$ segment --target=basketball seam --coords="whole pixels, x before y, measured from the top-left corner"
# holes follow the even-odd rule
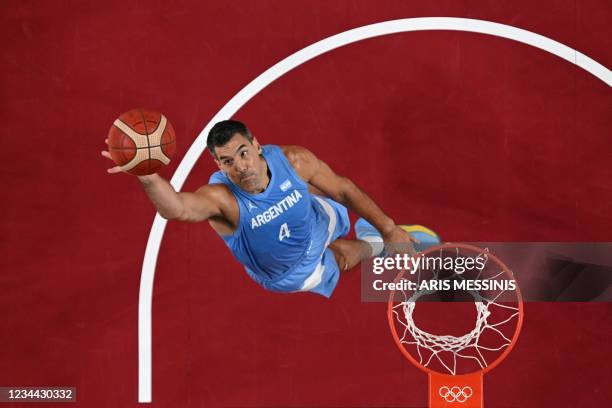
[[[151,153],[149,136],[149,132],[148,132],[146,120],[143,113],[142,109],[139,109],[139,112],[143,121],[145,132],[147,138],[148,152],[147,171],[150,172],[151,168],[150,164],[151,160]]]
[[[134,148],[130,147],[121,148],[109,146],[109,148],[115,149],[119,150],[119,149],[123,150],[124,149],[139,149],[139,147],[137,147],[137,143],[132,137],[117,126],[113,124],[114,128],[116,129],[124,135],[131,141],[133,142],[135,146]],[[131,129],[137,134],[142,136],[146,136],[147,135],[143,135],[136,131],[129,125],[120,119],[118,119]]]
[[[109,146],[110,149],[119,150],[127,150],[140,149],[144,149],[149,148],[149,146],[145,147],[117,147]],[[175,143],[175,140],[172,140],[172,141],[157,145],[154,145],[150,146],[150,148],[161,147],[173,144]]]

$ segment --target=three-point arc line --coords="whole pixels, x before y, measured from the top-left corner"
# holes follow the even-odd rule
[[[481,20],[444,17],[424,17],[386,21],[356,28],[332,36],[310,45],[282,60],[261,74],[236,94],[209,122],[199,134],[180,163],[171,180],[172,186],[179,192],[196,162],[206,147],[206,135],[215,123],[229,118],[259,92],[274,81],[291,70],[316,57],[337,48],[363,40],[380,36],[405,32],[435,30],[461,31],[492,35],[520,42],[541,49],[566,60],[590,73],[612,87],[612,72],[591,58],[563,44],[538,34],[512,26]],[[152,297],[155,268],[161,242],[167,221],[156,213],[149,236],[144,257],[141,276],[138,311],[138,401],[144,403],[152,401]]]

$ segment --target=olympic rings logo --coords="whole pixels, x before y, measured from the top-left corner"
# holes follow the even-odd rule
[[[458,386],[454,386],[450,388],[447,386],[442,386],[439,390],[439,396],[443,398],[449,403],[453,402],[457,402],[462,403],[466,401],[473,395],[473,391],[471,387],[467,386],[462,388]]]

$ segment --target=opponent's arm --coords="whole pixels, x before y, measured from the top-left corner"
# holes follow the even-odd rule
[[[418,242],[398,226],[393,220],[384,213],[376,203],[351,180],[337,174],[324,162],[320,160],[309,150],[299,146],[287,146],[283,148],[286,156],[300,177],[336,201],[342,204],[370,222],[383,235],[385,242],[405,243]]]
[[[193,193],[187,192],[176,192],[170,183],[157,174],[142,176],[137,176],[149,198],[155,206],[159,214],[165,219],[192,222],[197,222],[206,220],[212,217],[223,215],[220,207],[223,197],[223,187],[216,185],[207,185],[203,186]],[[110,174],[114,174],[122,172],[120,165],[106,170]],[[102,156],[112,160],[109,151],[101,151]]]

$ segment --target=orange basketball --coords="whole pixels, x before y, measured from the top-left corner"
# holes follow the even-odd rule
[[[123,168],[121,169],[133,175],[146,175],[156,173],[163,165],[167,165],[175,152],[176,140],[174,128],[164,115],[155,111],[144,109],[133,109],[121,115],[115,121],[109,130],[108,139],[109,151],[115,163]]]

